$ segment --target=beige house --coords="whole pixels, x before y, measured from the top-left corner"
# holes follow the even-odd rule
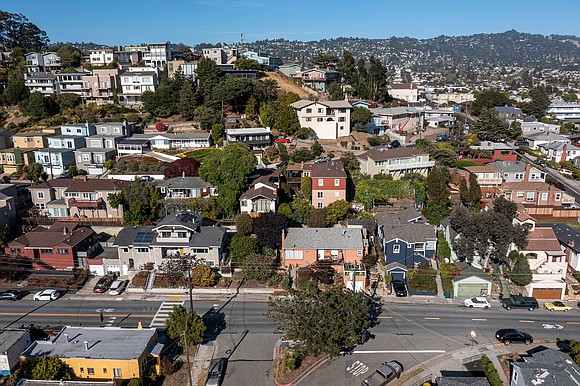
[[[39,149],[44,148],[48,146],[48,134],[40,131],[27,131],[14,134],[13,138],[14,148],[31,149]]]
[[[83,102],[88,103],[93,103],[100,105],[114,102],[114,95],[120,91],[120,84],[119,71],[116,67],[115,69],[93,69],[92,74],[82,78],[84,92],[82,95]]]
[[[338,139],[336,138],[350,135],[351,131],[351,127],[350,116],[352,107],[348,101],[317,101],[301,100],[291,104],[298,116],[301,127],[306,127],[310,128],[315,132],[318,139]]]
[[[370,150],[358,156],[357,157],[360,163],[360,169],[362,173],[372,176],[379,174],[390,174],[395,179],[399,179],[404,175],[408,173],[417,173],[426,176],[434,165],[436,161],[431,161],[428,153],[417,149],[406,147],[401,147],[394,149],[383,148]]]
[[[4,173],[19,173],[23,167],[35,161],[34,152],[35,149],[29,149],[11,148],[9,149],[0,150],[0,165],[2,166]]]

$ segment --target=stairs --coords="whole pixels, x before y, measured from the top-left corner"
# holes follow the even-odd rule
[[[152,270],[148,275],[147,280],[145,286],[145,294],[150,294],[152,291],[155,280],[156,274],[156,270]]]

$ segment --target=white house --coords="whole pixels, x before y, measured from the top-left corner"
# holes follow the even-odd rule
[[[136,134],[131,137],[130,140],[148,140],[150,145],[151,149],[183,149],[206,148],[211,147],[211,134],[206,132],[202,132],[198,133],[170,133],[148,134]]]
[[[103,47],[99,49],[91,50],[89,59],[92,66],[105,66],[113,62],[114,58],[114,52],[112,48]]]
[[[157,68],[145,67],[128,67],[126,71],[120,74],[121,84],[121,94],[119,95],[119,99],[122,104],[141,104],[141,95],[146,91],[155,92],[159,82],[159,72]]]
[[[338,139],[336,138],[350,135],[351,131],[350,115],[352,107],[348,101],[318,101],[300,100],[290,105],[296,110],[301,127],[306,127],[311,128],[319,139]]]
[[[417,102],[419,94],[418,85],[411,83],[392,83],[388,88],[390,96],[396,99],[400,99],[409,102]]]
[[[551,124],[540,122],[522,122],[521,124],[522,134],[528,134],[532,133],[543,132],[547,133],[548,132],[558,134],[560,133],[560,125],[555,124]]]

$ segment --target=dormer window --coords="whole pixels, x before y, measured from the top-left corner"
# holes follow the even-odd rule
[[[164,231],[166,232],[161,232],[161,237],[164,238],[170,238],[171,236],[171,232],[170,232]]]
[[[187,232],[177,232],[178,239],[179,238],[187,238]]]

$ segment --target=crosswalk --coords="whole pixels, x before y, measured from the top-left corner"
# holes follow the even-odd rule
[[[152,320],[150,326],[151,328],[164,327],[167,319],[174,306],[183,306],[185,302],[183,301],[164,301],[160,306]]]
[[[113,316],[108,318],[105,324],[105,327],[109,327],[113,326],[114,323],[117,317]]]

